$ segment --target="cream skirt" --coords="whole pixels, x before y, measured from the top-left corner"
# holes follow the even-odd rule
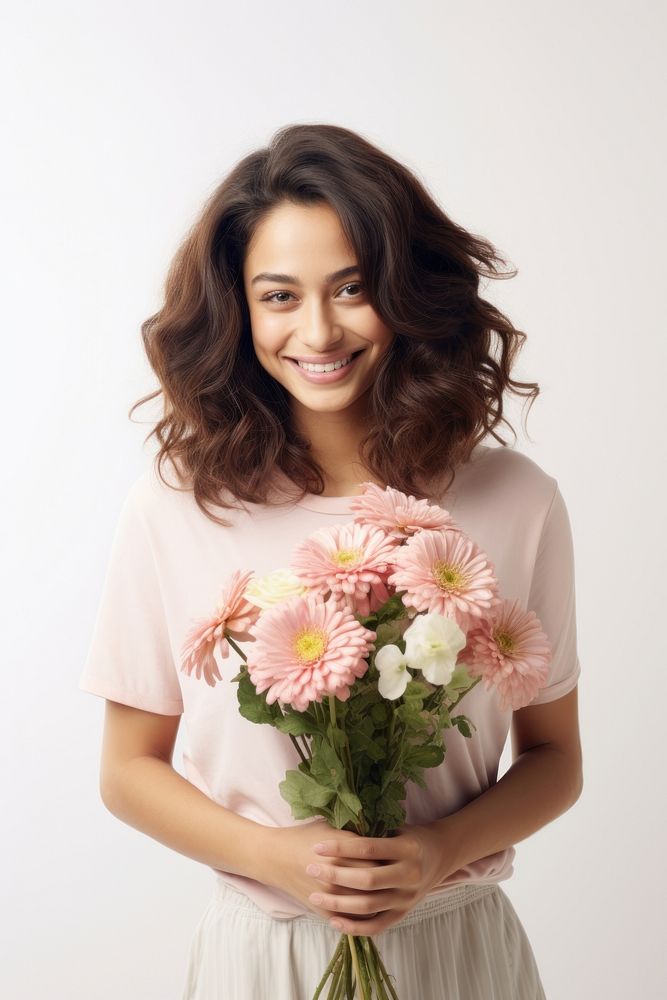
[[[546,1000],[532,948],[512,903],[499,884],[464,883],[421,901],[403,920],[373,937],[400,1000]],[[193,934],[182,1000],[311,1000],[340,939],[340,932],[330,927],[326,919],[314,913],[287,920],[274,919],[243,894],[217,877],[212,897]],[[326,997],[331,980],[327,982],[320,997]]]

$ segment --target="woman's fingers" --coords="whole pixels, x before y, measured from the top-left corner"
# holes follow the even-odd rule
[[[396,901],[396,891],[391,892],[377,892],[358,895],[338,894],[319,892],[311,894],[309,901],[333,914],[349,915],[355,918],[376,916],[384,909],[390,908]]]
[[[371,837],[354,836],[338,839],[329,839],[313,847],[314,854],[323,856],[361,859],[367,862],[387,860],[399,860],[405,856],[406,850],[405,844],[400,842],[400,838],[394,837]]]
[[[389,888],[400,879],[394,869],[393,873],[387,865],[381,865],[371,867],[364,865],[349,865],[346,858],[343,864],[309,864],[306,869],[306,873],[321,883],[327,886],[339,886],[366,891]]]

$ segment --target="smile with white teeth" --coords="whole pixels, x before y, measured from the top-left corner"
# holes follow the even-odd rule
[[[340,368],[347,364],[349,364],[352,359],[352,355],[347,357],[336,362],[324,365],[318,364],[310,364],[296,360],[299,366],[309,371],[316,372],[329,372]]]

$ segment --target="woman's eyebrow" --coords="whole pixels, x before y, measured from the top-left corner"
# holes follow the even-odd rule
[[[269,281],[287,283],[300,286],[302,284],[297,277],[281,273],[261,272],[251,279],[251,285],[261,281]],[[358,265],[352,265],[344,268],[325,276],[325,282],[330,283],[360,272]]]

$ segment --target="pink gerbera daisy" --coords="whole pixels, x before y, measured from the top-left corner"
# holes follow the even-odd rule
[[[333,600],[365,617],[386,602],[390,595],[386,585],[386,577],[393,567],[393,556],[399,541],[389,536],[383,529],[369,525],[350,522],[317,530],[295,548],[290,565],[291,570],[310,588],[311,593],[325,598],[330,591]]]
[[[388,577],[388,583],[404,593],[402,599],[405,605],[419,612],[437,613],[451,618],[466,632],[471,622],[487,614],[500,600],[493,566],[477,544],[459,529],[439,531],[424,531],[412,537],[394,552],[395,571]]]
[[[456,527],[452,518],[447,510],[424,499],[417,500],[413,495],[408,495],[388,486],[384,489],[370,480],[362,484],[365,488],[364,493],[352,501],[350,508],[359,516],[355,517],[355,523],[367,523],[381,528],[389,535],[401,541],[423,530],[443,529]]]
[[[501,709],[505,712],[509,708],[515,710],[528,704],[545,684],[552,655],[548,639],[536,614],[520,607],[517,600],[506,599],[468,634],[466,647],[461,651],[459,659],[464,662],[471,677],[482,676],[487,690],[494,686],[498,689],[501,699]]]
[[[239,641],[248,641],[252,638],[248,629],[257,620],[261,609],[251,603],[244,597],[244,591],[254,571],[245,571],[235,570],[222,588],[217,608],[210,616],[196,620],[188,631],[182,647],[182,659],[181,670],[190,676],[195,667],[198,680],[203,675],[209,686],[215,686],[216,680],[222,680],[214,654],[217,646],[221,658],[228,658],[230,648],[226,634]]]
[[[277,700],[290,704],[298,711],[305,711],[312,701],[321,702],[325,694],[346,702],[350,694],[349,686],[369,669],[365,658],[374,648],[375,632],[364,627],[348,609],[338,606],[332,601],[326,602],[311,594],[297,595],[266,611],[251,629],[254,642],[248,654],[247,666],[250,677],[258,693],[268,690],[267,703],[272,704]]]

